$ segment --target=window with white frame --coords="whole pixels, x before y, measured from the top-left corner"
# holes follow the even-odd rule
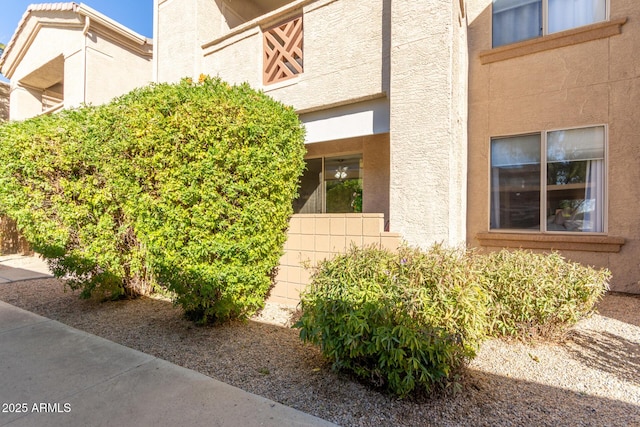
[[[490,229],[495,230],[526,230],[548,232],[604,232],[605,180],[605,126],[594,126],[585,128],[550,131],[532,134],[495,138],[491,139],[491,168]]]
[[[607,20],[607,0],[493,0],[493,47],[496,47],[586,25]]]
[[[294,202],[294,213],[357,213],[362,212],[362,153],[348,156],[315,158],[306,160],[306,169],[300,181],[299,196]]]

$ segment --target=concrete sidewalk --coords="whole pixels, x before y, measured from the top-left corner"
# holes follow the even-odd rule
[[[193,371],[48,319],[0,301],[0,426],[63,426],[67,427],[104,426],[234,426],[335,426],[328,422],[256,395],[251,394]],[[29,276],[23,267],[12,267],[15,271],[4,269],[0,277],[12,278]],[[32,271],[34,277],[44,273]]]
[[[35,256],[13,255],[0,256],[0,284],[9,282],[53,277],[46,262],[39,257]]]

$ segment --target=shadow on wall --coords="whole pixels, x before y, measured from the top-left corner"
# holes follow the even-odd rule
[[[23,237],[18,232],[16,222],[7,217],[0,217],[0,255],[9,255],[18,254],[31,255],[33,253],[29,245]]]

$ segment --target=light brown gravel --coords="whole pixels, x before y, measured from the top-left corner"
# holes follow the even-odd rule
[[[532,345],[494,340],[485,343],[465,374],[463,391],[454,397],[438,396],[428,399],[400,401],[332,372],[316,348],[300,343],[297,331],[287,326],[292,313],[290,309],[272,305],[252,321],[216,327],[197,327],[182,317],[181,311],[168,301],[148,298],[99,304],[81,300],[72,292],[64,292],[62,283],[52,279],[0,284],[0,300],[202,373],[241,388],[344,426],[426,426],[430,425],[499,426],[625,426],[640,425],[640,297],[608,294],[599,305],[600,314],[580,322],[561,344],[540,343]]]

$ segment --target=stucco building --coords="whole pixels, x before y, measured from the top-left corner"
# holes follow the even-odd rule
[[[307,129],[307,166],[273,296],[293,302],[309,275],[298,263],[305,260],[313,262],[356,244],[377,243],[393,247],[402,239],[424,248],[437,241],[485,248],[516,247],[560,251],[570,259],[613,270],[613,290],[640,293],[640,227],[636,208],[640,205],[640,172],[637,145],[640,134],[637,105],[640,101],[640,59],[634,54],[640,47],[640,3],[633,0],[579,0],[565,3],[554,0],[435,0],[426,2],[379,0],[155,0],[154,77],[157,81],[175,81],[184,76],[216,75],[232,83],[245,82],[296,108]]]
[[[469,245],[487,247],[522,247],[538,249],[557,249],[570,259],[609,269],[613,272],[612,290],[640,293],[640,157],[638,146],[640,139],[640,56],[640,3],[634,0],[557,1],[467,0],[469,68],[469,144],[467,239]]]
[[[83,104],[101,104],[136,87],[148,84],[152,79],[152,45],[151,41],[83,4],[69,2],[35,4],[28,7],[0,58],[0,70],[10,81],[10,119],[19,120]]]
[[[9,119],[9,104],[10,86],[6,83],[0,81],[0,122],[5,121]]]

